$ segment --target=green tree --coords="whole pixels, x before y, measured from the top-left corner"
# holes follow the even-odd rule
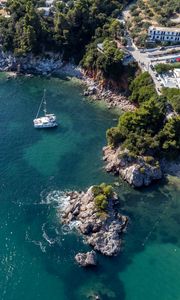
[[[142,73],[135,78],[130,85],[130,90],[131,94],[130,99],[132,102],[140,104],[150,99],[151,97],[156,95],[156,93],[152,79],[148,72],[143,72],[145,73]]]

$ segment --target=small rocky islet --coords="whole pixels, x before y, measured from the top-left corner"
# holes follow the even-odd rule
[[[72,191],[66,193],[68,200],[66,204],[62,207],[59,210],[61,222],[63,224],[69,225],[73,222],[75,228],[83,237],[85,242],[93,248],[93,251],[85,253],[80,253],[76,254],[75,259],[80,266],[92,266],[97,264],[96,251],[107,256],[113,256],[118,254],[121,249],[121,235],[127,229],[128,218],[120,213],[117,208],[119,201],[117,194],[115,193],[110,185],[102,184],[98,186],[91,186],[87,191],[83,192]]]

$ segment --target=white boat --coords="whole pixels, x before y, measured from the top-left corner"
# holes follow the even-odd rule
[[[53,114],[47,114],[46,105],[46,100],[45,93],[46,95],[46,90],[44,90],[44,94],[38,110],[36,117],[33,121],[35,129],[36,128],[52,128],[58,126],[58,123],[56,121],[56,116]],[[44,105],[44,110],[43,108],[44,113],[44,116],[40,117],[38,117],[39,113],[41,109],[42,104]]]

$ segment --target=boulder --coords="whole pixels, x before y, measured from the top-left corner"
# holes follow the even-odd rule
[[[92,251],[85,253],[80,253],[76,254],[75,259],[78,264],[83,267],[94,266],[98,265],[97,264],[97,257],[96,252],[92,250]]]
[[[82,233],[86,235],[91,233],[93,228],[92,224],[90,223],[82,223],[79,227],[79,228],[81,232]]]

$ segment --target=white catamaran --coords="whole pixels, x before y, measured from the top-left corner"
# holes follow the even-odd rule
[[[46,105],[46,99],[45,94],[46,96],[46,90],[44,90],[44,94],[38,110],[36,117],[33,121],[35,129],[36,128],[52,128],[58,126],[58,123],[56,121],[56,116],[53,114],[47,114]],[[39,113],[41,109],[42,104],[44,105],[44,110],[43,108],[44,113],[44,116],[42,117],[38,117]]]

